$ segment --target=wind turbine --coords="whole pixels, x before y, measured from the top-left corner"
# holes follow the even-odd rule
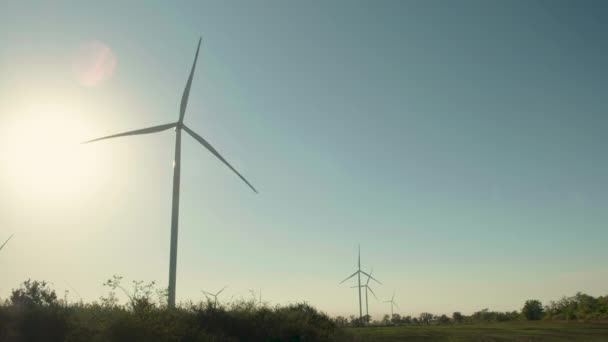
[[[361,274],[363,274],[367,276],[375,281],[379,284],[381,285],[383,284],[369,274],[361,270],[360,253],[360,246],[359,244],[358,255],[358,269],[351,275],[345,279],[341,282],[339,283],[341,284],[348,280],[356,275],[358,275],[358,282],[359,302],[360,320],[362,317],[362,313],[361,292]]]
[[[215,303],[215,307],[217,307],[218,301],[217,297],[218,297],[219,294],[225,290],[228,286],[223,287],[221,290],[214,294],[203,290],[202,292],[206,295],[208,295],[212,297],[214,297]]]
[[[259,301],[257,301],[256,296],[257,298],[256,292],[254,289],[250,289],[249,291],[251,294],[253,298],[254,306],[258,304],[261,306],[262,306],[262,291],[260,287],[259,292]]]
[[[392,297],[391,300],[387,301],[384,301],[384,303],[390,303],[391,307],[391,320],[393,317],[393,306],[398,307],[398,305],[394,302],[395,292],[394,292]]]
[[[80,303],[83,303],[83,300],[79,292],[66,281],[64,279],[64,282],[70,289],[74,291],[79,298],[80,299]]]
[[[3,248],[13,236],[15,234],[11,234],[7,240],[0,246],[0,252]]]
[[[372,293],[374,297],[375,297],[377,301],[379,299],[377,297],[369,285],[370,279],[371,281],[371,276],[373,273],[373,267],[370,271],[369,275],[370,275],[367,279],[365,285],[361,285],[361,287],[365,288],[365,292],[366,312],[366,316],[369,317],[368,296],[368,291]],[[350,288],[355,288],[359,286],[353,286]]]
[[[256,189],[234,168],[224,158],[211,144],[183,123],[194,73],[202,39],[200,37],[191,71],[182,96],[180,105],[179,118],[177,122],[170,123],[126,132],[103,137],[83,142],[88,143],[100,140],[125,136],[147,134],[160,132],[171,128],[175,128],[175,153],[174,162],[172,206],[171,225],[170,250],[169,280],[168,293],[168,304],[169,308],[175,308],[176,284],[176,273],[178,233],[179,199],[181,155],[181,138],[182,130],[185,131],[206,148],[229,168],[249,186],[253,191],[257,193]]]

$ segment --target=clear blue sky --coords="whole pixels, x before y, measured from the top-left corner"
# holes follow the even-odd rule
[[[550,300],[579,291],[605,295],[608,282],[608,179],[607,24],[608,6],[604,1],[315,1],[117,2],[4,3],[0,15],[0,142],[0,241],[14,231],[16,237],[0,253],[0,297],[5,297],[26,278],[51,280],[60,291],[72,285],[89,301],[107,292],[100,284],[113,274],[167,284],[173,141],[171,131],[83,146],[65,169],[43,139],[16,142],[5,137],[25,135],[24,116],[35,122],[58,122],[50,138],[71,136],[70,144],[103,135],[175,121],[198,37],[204,38],[185,123],[212,142],[261,192],[257,196],[191,138],[184,141],[178,270],[178,300],[201,298],[200,289],[213,290],[229,284],[228,297],[248,296],[248,289],[262,289],[265,300],[275,304],[305,300],[332,314],[355,314],[357,307],[355,290],[337,283],[355,270],[357,243],[361,243],[363,268],[372,268],[385,285],[374,288],[383,301],[396,291],[401,313],[472,311],[487,307],[497,310],[519,309],[527,298]],[[94,40],[110,47],[118,63],[111,78],[95,87],[86,87],[75,81],[70,62],[80,46]],[[374,317],[388,312],[388,306],[373,301],[369,308]],[[30,161],[17,164],[6,150]]]

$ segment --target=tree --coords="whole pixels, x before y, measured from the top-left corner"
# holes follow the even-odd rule
[[[447,315],[443,314],[438,318],[439,323],[442,324],[448,324],[450,321],[449,317]]]
[[[385,325],[389,325],[390,323],[390,316],[387,314],[386,313],[383,317],[382,322]]]
[[[431,320],[433,319],[433,315],[430,313],[424,312],[420,314],[419,319],[420,323],[429,324],[430,324]]]
[[[10,298],[13,305],[20,306],[52,306],[57,305],[57,296],[54,290],[50,289],[46,281],[36,281],[28,280],[23,283],[21,288],[12,291],[11,298]]]
[[[472,319],[477,322],[488,322],[493,320],[494,314],[490,313],[488,308],[486,308],[479,311],[475,312],[471,315]]]
[[[559,301],[555,302],[554,301],[550,302],[549,306],[545,308],[546,312],[550,318],[555,319],[563,319],[568,320],[576,318],[576,314],[577,304],[575,297],[562,297]]]
[[[602,315],[607,316],[608,316],[608,296],[601,296],[597,298],[599,311]]]
[[[600,306],[597,299],[589,295],[579,292],[575,296],[575,300],[577,304],[578,315],[585,318],[590,317],[594,313],[598,311]]]
[[[462,323],[464,320],[464,316],[459,312],[454,312],[452,316],[454,322],[457,323]]]
[[[364,325],[363,318],[356,317],[353,315],[351,315],[350,318],[350,325],[354,327],[362,326]]]
[[[522,309],[522,315],[528,320],[538,320],[542,319],[544,312],[544,310],[541,302],[537,300],[530,300],[526,301],[523,308]]]
[[[408,315],[409,316],[406,316],[402,317],[402,323],[407,324],[411,324],[412,322],[412,317]]]
[[[337,316],[334,320],[335,324],[340,327],[346,327],[348,323],[348,319],[342,316]]]

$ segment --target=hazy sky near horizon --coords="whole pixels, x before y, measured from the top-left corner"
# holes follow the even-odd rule
[[[22,2],[3,2],[0,23],[0,241],[16,233],[0,254],[0,298],[28,278],[51,281],[60,292],[73,287],[88,301],[108,293],[100,284],[114,274],[167,285],[174,131],[82,145],[78,142],[105,135],[177,121],[180,101],[199,35],[203,40],[185,122],[208,140],[261,191],[257,196],[213,156],[186,135],[183,142],[177,289],[178,300],[203,298],[199,290],[215,291],[228,284],[225,299],[249,296],[249,289],[262,289],[263,299],[273,304],[306,301],[331,314],[357,314],[356,290],[338,282],[355,271],[357,244],[361,243],[363,268],[373,272],[385,285],[373,287],[381,301],[370,301],[370,313],[377,317],[390,311],[384,301],[394,292],[402,314],[470,312],[488,307],[493,310],[518,310],[526,299],[551,300],[580,291],[596,295],[607,295],[608,261],[608,103],[606,99],[608,72],[608,3],[599,1],[236,1]],[[84,79],[79,68],[89,57],[82,49],[93,42],[107,46],[105,62]]]

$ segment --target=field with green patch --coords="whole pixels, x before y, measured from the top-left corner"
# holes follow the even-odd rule
[[[560,322],[541,321],[537,322],[518,321],[514,322],[479,324],[447,325],[416,326],[378,327],[352,328],[346,330],[355,335],[360,341],[381,342],[398,341],[429,342],[535,342],[555,341],[560,342],[608,342],[608,323],[594,323]]]

